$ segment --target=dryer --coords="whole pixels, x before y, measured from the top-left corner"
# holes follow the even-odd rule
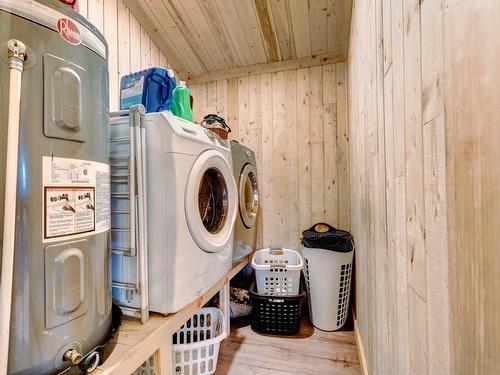
[[[233,229],[237,213],[238,194],[232,171],[230,144],[201,126],[175,116],[170,111],[146,114],[146,153],[148,180],[147,195],[148,223],[149,306],[150,311],[166,314],[175,312],[196,299],[227,273],[231,266]]]
[[[245,257],[253,252],[256,248],[257,230],[257,221],[259,206],[259,197],[257,171],[255,153],[250,149],[235,141],[230,140],[233,166],[233,173],[237,182],[238,196],[238,204],[239,214],[235,223],[233,249],[233,265],[240,263]]]

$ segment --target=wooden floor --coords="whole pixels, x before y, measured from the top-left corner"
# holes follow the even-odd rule
[[[285,375],[289,374],[304,375],[360,375],[361,372],[355,338],[354,331],[323,332],[313,327],[308,320],[304,320],[300,334],[296,336],[288,337],[270,336],[258,334],[251,329],[249,324],[244,322],[231,323],[231,334],[221,345],[216,375]]]

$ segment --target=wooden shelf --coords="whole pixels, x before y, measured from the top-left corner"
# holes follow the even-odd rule
[[[125,317],[116,336],[112,342],[115,346],[112,352],[105,362],[94,371],[93,375],[122,375],[131,374],[154,354],[155,374],[172,375],[172,335],[199,309],[204,305],[236,275],[251,259],[251,255],[232,269],[206,292],[196,300],[178,312],[167,316],[153,313],[145,324],[141,324],[139,319]]]

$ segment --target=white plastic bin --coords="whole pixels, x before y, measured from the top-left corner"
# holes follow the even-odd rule
[[[216,370],[220,345],[221,341],[228,336],[227,320],[223,313],[219,308],[201,308],[191,319],[190,319],[174,334],[173,357],[173,372],[177,375],[208,375],[213,374]]]
[[[283,248],[268,248],[256,251],[251,262],[252,266],[255,270],[257,289],[257,293],[274,296],[292,296],[300,294],[300,275],[304,265],[301,255],[297,251]]]
[[[154,375],[154,357],[152,356],[146,360],[139,368],[132,373],[132,375]]]
[[[314,326],[324,331],[333,331],[342,327],[345,323],[348,313],[351,284],[354,249],[352,238],[348,232],[338,230],[328,225],[332,238],[340,233],[339,245],[336,252],[334,245],[330,249],[301,246],[301,250],[305,265],[304,272],[308,294],[310,317]],[[309,243],[320,242],[332,244],[335,240],[309,238]],[[303,234],[313,231],[314,226]],[[318,232],[318,237],[322,236],[321,232]]]
[[[305,266],[304,270],[309,302],[310,317],[314,326],[322,330],[329,331],[337,330],[343,326],[347,317],[350,294],[352,267],[352,262],[354,251],[347,253],[336,253],[330,250],[302,247]]]
[[[192,375],[204,375],[212,374],[216,371],[220,342],[229,335],[230,320],[229,313],[229,302],[230,296],[228,283],[220,290],[219,297],[219,303],[220,309],[214,308],[202,308],[177,331],[172,338],[175,343],[172,348],[173,370],[173,374]],[[154,375],[155,367],[154,356],[149,357],[132,375]]]

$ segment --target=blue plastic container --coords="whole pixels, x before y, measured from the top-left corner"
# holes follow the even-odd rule
[[[159,112],[165,110],[170,110],[172,106],[172,95],[173,91],[176,86],[176,80],[172,70],[159,67],[154,67],[121,77],[120,96],[120,109],[123,110],[129,109],[132,105],[141,104],[145,106],[147,112]]]

